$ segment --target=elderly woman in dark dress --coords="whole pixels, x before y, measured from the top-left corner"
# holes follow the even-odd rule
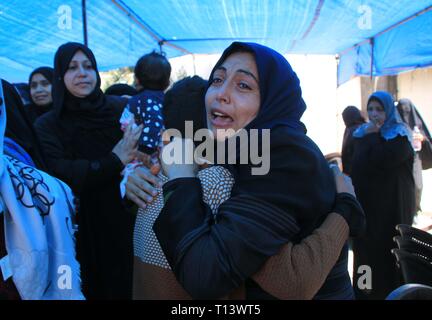
[[[364,236],[353,240],[354,264],[354,281],[357,299],[384,299],[389,293],[400,285],[399,275],[391,251],[394,246],[393,238],[396,234],[395,226],[400,223],[412,225],[415,209],[415,198],[414,181],[412,173],[413,167],[414,151],[411,144],[411,135],[408,127],[402,121],[395,107],[392,97],[386,92],[376,92],[370,96],[367,107],[370,122],[363,125],[354,132],[354,152],[351,177],[359,200],[365,211],[367,224],[367,230]],[[358,286],[358,279],[363,274],[357,272],[360,266],[369,266],[371,271],[372,286]]]
[[[422,171],[432,167],[432,138],[429,129],[411,100],[404,98],[406,99],[400,99],[397,106],[397,109],[403,121],[408,125],[412,132],[413,140],[417,140],[418,145],[414,148],[416,152],[414,160],[413,172],[416,189],[416,212],[421,211],[421,199],[423,187],[423,182]]]

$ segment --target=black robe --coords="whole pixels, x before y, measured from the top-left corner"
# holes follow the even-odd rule
[[[46,153],[48,165],[53,175],[68,183],[80,201],[77,217],[78,224],[77,245],[77,258],[81,266],[81,277],[83,281],[83,292],[87,299],[131,299],[133,252],[132,248],[133,236],[134,215],[126,209],[120,195],[120,184],[123,165],[119,158],[111,151],[122,137],[119,120],[127,100],[119,97],[105,96],[100,89],[101,80],[98,73],[96,60],[91,50],[82,44],[69,42],[60,46],[55,55],[53,85],[53,110],[37,119],[35,126]],[[81,98],[74,96],[68,91],[63,80],[74,55],[78,50],[82,51],[90,61],[96,73],[96,86],[90,94]]]
[[[395,226],[402,223],[412,225],[415,208],[414,180],[412,176],[414,152],[407,138],[399,136],[387,141],[382,138],[379,133],[373,133],[360,138],[355,138],[354,152],[351,177],[355,188],[356,194],[366,214],[367,231],[364,236],[353,239],[354,265],[354,277],[353,282],[357,299],[385,299],[390,292],[401,285],[399,273],[396,267],[395,259],[390,250],[396,246],[392,239],[396,234]],[[362,265],[370,266],[372,271],[372,291],[360,290],[357,285],[359,278],[363,273],[356,273]]]
[[[342,160],[343,172],[349,176],[351,173],[351,165],[353,154],[353,146],[354,142],[353,134],[356,129],[365,122],[360,110],[353,106],[349,106],[342,111],[342,115],[346,128],[344,132],[341,154]]]
[[[69,184],[80,201],[78,214],[77,257],[81,267],[81,275],[83,283],[83,291],[87,299],[130,299],[131,295],[133,254],[132,249],[134,215],[126,210],[120,196],[119,186],[121,178],[120,173],[124,167],[120,161],[111,151],[115,145],[123,136],[119,126],[102,129],[87,129],[74,126],[72,119],[67,113],[62,116],[60,125],[54,112],[49,112],[38,119],[35,126],[47,154],[49,167],[54,175]],[[117,110],[117,115],[119,120],[125,102],[116,97],[105,96],[105,104]]]

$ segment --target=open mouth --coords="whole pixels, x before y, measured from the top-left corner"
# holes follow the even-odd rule
[[[227,114],[219,110],[213,109],[211,112],[211,121],[214,126],[223,127],[224,127],[231,124],[233,122],[233,118],[231,117]]]

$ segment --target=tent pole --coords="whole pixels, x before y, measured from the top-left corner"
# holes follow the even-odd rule
[[[192,54],[193,63],[194,75],[196,75],[196,67],[195,54]]]
[[[87,26],[86,9],[86,0],[82,0],[82,13],[83,25],[83,29],[84,45],[87,46],[88,46]]]
[[[370,74],[370,78],[372,81],[373,77],[373,73],[374,57],[374,38],[372,38],[370,39],[371,47],[371,57]]]

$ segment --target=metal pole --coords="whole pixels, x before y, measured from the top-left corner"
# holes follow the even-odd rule
[[[193,65],[194,75],[196,75],[196,67],[195,54],[192,54],[193,61]]]
[[[87,26],[86,11],[86,0],[82,0],[82,7],[83,25],[83,31],[84,43],[87,47],[88,45]]]
[[[373,77],[373,73],[374,59],[374,38],[372,38],[370,39],[371,47],[371,57],[370,74],[370,78],[372,81]]]

